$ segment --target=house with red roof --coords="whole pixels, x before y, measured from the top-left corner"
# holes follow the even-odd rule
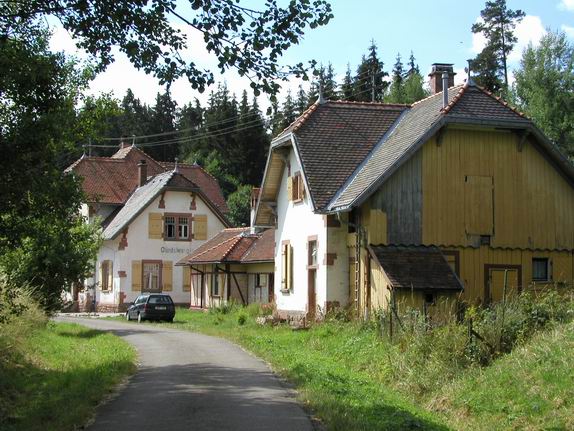
[[[142,292],[167,292],[177,304],[189,305],[191,288],[190,268],[175,266],[178,261],[198,248],[229,225],[226,216],[228,210],[224,197],[216,180],[198,165],[158,162],[136,146],[122,146],[112,157],[93,157],[83,156],[66,169],[68,173],[82,177],[82,187],[88,199],[82,207],[82,212],[87,221],[101,223],[103,242],[94,265],[94,276],[85,281],[85,288],[78,296],[79,302],[103,311],[121,311]]]
[[[426,311],[438,308],[440,303],[489,304],[525,289],[544,289],[574,282],[574,167],[527,117],[469,80],[455,87],[453,65],[436,63],[430,74],[431,96],[411,105],[319,100],[272,141],[252,225],[275,231],[275,298],[279,313],[313,319],[334,307],[349,307],[359,316],[367,317],[375,309],[387,309],[401,303]]]

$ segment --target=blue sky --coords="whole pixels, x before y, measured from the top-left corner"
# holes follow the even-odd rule
[[[412,50],[423,73],[427,73],[433,62],[453,62],[458,73],[457,82],[463,79],[467,59],[473,57],[481,48],[481,37],[473,36],[470,30],[484,6],[484,0],[438,0],[434,1],[412,0],[332,0],[334,18],[327,26],[308,31],[302,43],[290,49],[283,58],[286,63],[304,61],[313,58],[326,64],[330,61],[339,75],[345,73],[347,62],[354,69],[367,49],[371,39],[375,40],[387,71],[391,70],[398,52],[402,54],[405,63]],[[510,59],[510,69],[517,67],[522,49],[530,42],[536,44],[547,28],[564,30],[574,42],[574,0],[508,0],[508,6],[513,9],[522,9],[527,16],[517,29],[518,45]],[[128,87],[132,88],[137,96],[148,103],[152,103],[159,88],[155,79],[134,69],[120,53],[115,64],[96,78],[91,87],[92,93],[113,92],[118,97],[122,97]],[[204,101],[207,97],[194,92],[183,79],[172,86],[172,94],[180,105],[197,97]],[[63,29],[55,27],[52,48],[70,53],[76,53],[72,39]],[[225,80],[231,90],[239,95],[243,88],[248,88],[248,82],[232,73],[225,73]],[[204,49],[194,49],[195,53],[199,52],[199,63],[209,67],[216,63]],[[202,45],[198,35],[189,33],[190,41]],[[294,90],[300,83],[294,80],[283,86]],[[261,1],[251,0],[250,5],[257,6]],[[183,5],[187,0],[180,0]]]

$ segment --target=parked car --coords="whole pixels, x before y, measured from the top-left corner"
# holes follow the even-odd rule
[[[139,323],[144,320],[162,320],[170,322],[173,322],[175,314],[175,306],[170,296],[166,294],[152,294],[148,293],[139,295],[133,304],[129,306],[125,316],[127,320],[137,319]]]

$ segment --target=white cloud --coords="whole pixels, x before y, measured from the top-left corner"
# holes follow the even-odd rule
[[[514,33],[517,38],[517,42],[514,47],[508,58],[509,63],[517,63],[521,58],[523,50],[531,43],[535,46],[537,45],[544,34],[546,34],[546,31],[539,16],[527,15],[523,19],[516,27]],[[472,43],[471,52],[477,54],[482,51],[482,50],[486,44],[486,38],[480,33],[476,34],[472,33]],[[566,0],[568,1],[574,4],[574,0]],[[476,20],[479,22],[480,18]]]
[[[96,95],[104,92],[108,93],[112,92],[117,98],[122,98],[129,87],[141,101],[148,104],[155,104],[156,93],[165,91],[156,78],[134,68],[125,54],[114,48],[112,52],[116,60],[110,65],[91,82],[88,94]],[[192,59],[198,68],[211,70],[214,74],[216,82],[225,82],[230,93],[240,98],[243,90],[247,90],[251,100],[252,94],[249,78],[241,77],[233,68],[221,74],[217,67],[218,62],[214,55],[208,52],[203,41],[203,36],[199,31],[184,25],[172,24],[186,35],[188,48],[179,52],[183,59],[188,61]],[[83,51],[78,49],[71,35],[58,23],[52,23],[52,36],[50,40],[50,49],[54,51],[62,51],[81,60],[85,60],[90,57]],[[215,90],[215,86],[206,89],[205,93],[200,93],[192,88],[186,77],[176,80],[171,87],[172,96],[179,106],[192,101],[197,97],[203,105],[208,102],[210,90]],[[279,96],[280,100],[284,98],[290,88],[294,96],[301,80],[297,78],[293,78],[281,84],[282,88]],[[269,105],[268,97],[262,95],[259,99],[260,108],[265,111]]]
[[[574,0],[561,0],[561,1],[558,5],[559,8],[571,11],[574,11]]]
[[[562,24],[561,28],[565,33],[567,36],[574,39],[574,27]]]
[[[523,50],[531,43],[536,47],[539,43],[540,39],[546,34],[546,30],[543,25],[541,19],[537,16],[528,15],[516,26],[515,35],[518,40],[508,58],[509,62],[519,62],[522,56]]]

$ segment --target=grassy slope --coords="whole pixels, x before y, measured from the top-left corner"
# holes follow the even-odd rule
[[[11,348],[9,356],[5,354],[0,356],[0,411],[9,412],[9,418],[0,419],[0,428],[5,431],[14,430],[69,430],[83,423],[89,418],[98,402],[118,383],[127,375],[135,370],[136,353],[128,344],[113,335],[85,328],[78,325],[49,322],[45,328],[36,330],[31,334],[18,340],[18,345]]]
[[[538,335],[522,347],[496,361],[491,367],[469,369],[452,383],[446,375],[443,387],[435,393],[413,394],[400,384],[393,385],[388,377],[393,375],[386,343],[379,340],[374,331],[352,324],[334,322],[317,326],[308,331],[294,331],[286,327],[262,327],[255,324],[253,318],[248,318],[245,325],[238,325],[238,312],[223,316],[178,310],[175,327],[224,337],[236,342],[271,363],[273,367],[296,385],[303,400],[331,430],[437,429],[484,430],[509,429],[574,429],[574,324],[566,324]]]
[[[509,429],[529,429],[570,430],[574,429],[574,324],[569,323],[539,334],[523,346],[497,361],[489,368],[473,370],[447,388],[445,395],[447,413],[455,427],[462,429],[466,428],[480,430]]]

